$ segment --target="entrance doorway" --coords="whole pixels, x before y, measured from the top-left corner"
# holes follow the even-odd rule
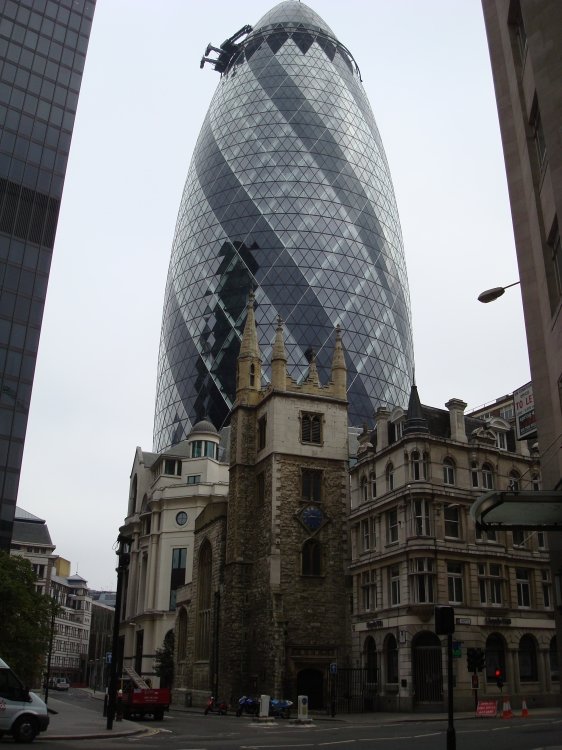
[[[429,632],[422,632],[414,637],[412,644],[414,691],[415,704],[421,707],[425,704],[443,703],[443,695],[442,653],[440,639],[433,633]]]
[[[323,681],[323,673],[317,669],[309,668],[299,671],[297,677],[297,695],[308,695],[308,707],[312,710],[320,710],[324,708]]]

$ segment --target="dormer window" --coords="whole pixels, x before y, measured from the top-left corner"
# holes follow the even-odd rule
[[[495,433],[496,441],[496,447],[501,450],[507,450],[507,444],[506,433],[504,432],[497,432]]]
[[[218,445],[212,441],[196,440],[191,443],[191,458],[209,457],[210,458],[218,459]]]
[[[163,466],[163,474],[171,476],[181,476],[181,461],[172,459],[164,459]]]

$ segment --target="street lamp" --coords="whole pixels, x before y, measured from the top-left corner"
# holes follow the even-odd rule
[[[120,533],[117,540],[118,546],[116,553],[118,556],[118,565],[116,569],[117,575],[117,584],[113,628],[112,651],[110,670],[109,689],[107,705],[107,729],[112,730],[116,706],[117,684],[118,680],[117,669],[121,661],[119,650],[119,633],[120,615],[123,585],[123,575],[129,565],[130,559],[130,548],[131,538],[123,536]]]
[[[511,284],[501,287],[497,287],[486,290],[481,293],[478,297],[478,301],[484,303],[488,303],[493,301],[497,299],[504,294],[505,290],[516,285],[520,284],[520,280]]]
[[[53,645],[55,630],[55,617],[58,608],[53,598],[51,596],[51,613],[50,632],[49,647],[47,661],[46,677],[44,691],[44,701],[46,705],[48,703],[49,689],[49,684],[51,677],[51,666]]]

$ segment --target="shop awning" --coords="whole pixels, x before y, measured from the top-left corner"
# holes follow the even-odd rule
[[[562,530],[562,491],[523,491],[519,492],[511,491],[490,491],[476,500],[471,507],[470,514],[475,523],[483,529],[499,529]]]

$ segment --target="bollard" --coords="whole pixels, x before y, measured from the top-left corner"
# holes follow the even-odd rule
[[[299,721],[308,721],[308,697],[305,695],[299,695],[298,698],[298,717],[297,717]]]
[[[260,695],[259,718],[265,718],[269,716],[269,712],[270,696],[268,695]]]

